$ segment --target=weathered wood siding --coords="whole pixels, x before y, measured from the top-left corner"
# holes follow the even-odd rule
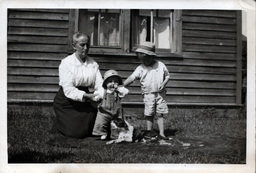
[[[52,100],[58,88],[58,67],[61,59],[67,56],[68,38],[69,10],[52,10],[48,9],[44,10],[22,9],[9,9],[8,20],[8,76],[8,101],[21,100],[33,100],[37,101]]]
[[[176,67],[171,67],[170,69],[173,75],[171,87],[170,90],[175,101],[182,102],[207,103],[240,104],[241,82],[240,84],[241,76],[240,61],[242,56],[240,43],[241,41],[241,15],[239,11],[221,11],[199,10],[183,10],[183,24],[182,43],[183,59],[182,63],[174,62]]]
[[[221,11],[182,10],[182,58],[167,58],[159,57],[158,59],[165,63],[171,74],[171,79],[167,86],[167,100],[169,104],[213,104],[226,105],[239,104],[241,99],[239,97],[240,87],[239,51],[240,47],[238,46],[240,34],[239,25],[239,13],[235,11]],[[18,10],[9,10],[8,41],[8,100],[23,100],[52,101],[58,89],[58,67],[60,60],[67,55],[68,45],[68,37],[70,37],[69,22],[71,15],[69,10]],[[98,56],[90,55],[99,63],[102,74],[109,69],[116,69],[125,80],[140,63],[135,56]],[[135,81],[129,88],[131,92],[124,98],[123,102],[131,104],[142,104],[142,99],[139,81]]]

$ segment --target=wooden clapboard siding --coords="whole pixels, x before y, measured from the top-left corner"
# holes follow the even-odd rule
[[[228,39],[236,39],[236,33],[231,32],[233,33],[231,33],[218,31],[204,31],[200,30],[202,31],[192,30],[183,30],[183,36],[189,37],[206,38],[211,38]]]
[[[215,95],[228,96],[234,96],[235,94],[235,90],[229,89],[217,89],[209,88],[211,89],[203,88],[180,88],[182,87],[176,88],[172,87],[172,89],[167,90],[167,95],[180,95],[184,94],[191,95],[212,95],[217,96]],[[140,90],[139,92],[140,87],[138,86],[132,86],[134,87],[129,87],[129,91],[133,93],[134,94],[141,94]],[[168,88],[171,88],[169,85]]]
[[[10,75],[14,75],[12,76],[16,75],[21,76],[19,75],[27,76],[31,76],[29,75],[34,74],[36,76],[58,76],[58,70],[55,68],[36,68],[38,67],[33,68],[29,67],[25,68],[16,67],[12,68],[14,67],[8,67],[7,72]]]
[[[16,83],[23,84],[21,83],[34,84],[41,84],[45,83],[54,84],[58,84],[58,76],[41,76],[33,75],[32,72],[29,76],[21,75],[8,75],[8,79],[7,77],[8,83]]]
[[[236,61],[236,56],[235,54],[221,53],[215,54],[217,53],[201,52],[183,52],[182,54],[184,58],[197,59],[215,60],[232,60]]]
[[[54,92],[49,93],[51,92],[40,91],[42,92],[34,91],[24,91],[20,92],[14,91],[15,92],[11,91],[8,91],[7,97],[11,99],[9,100],[17,100],[22,98],[24,100],[32,100],[36,101],[41,100],[45,100],[52,101],[55,95],[56,95],[56,91]]]
[[[223,24],[236,25],[236,18],[228,18],[218,17],[220,16],[216,17],[208,17],[210,16],[204,17],[200,17],[190,16],[192,15],[186,16],[184,13],[183,18],[183,22],[188,22],[205,23],[210,23]]]
[[[25,36],[10,35],[8,38],[8,42],[11,43],[18,43],[16,42],[31,44],[53,44],[62,45],[66,45],[68,42],[66,38],[66,37],[49,36],[43,36],[45,37],[37,36],[30,36],[29,39]]]
[[[21,60],[14,60],[10,59],[9,61],[8,59],[8,67],[29,67],[34,68],[38,67],[45,68],[57,68],[59,66],[60,62],[61,61],[47,60],[23,60],[25,59]]]
[[[184,44],[183,47],[183,51],[188,52],[198,52],[198,51],[203,52],[207,52],[224,53],[230,53],[235,54],[236,52],[236,47],[232,47],[216,46],[200,45],[196,45]]]
[[[46,44],[48,45],[43,44],[45,45],[39,44],[34,44],[30,43],[32,44],[16,43],[12,43],[8,44],[8,51],[20,51],[24,50],[22,51],[39,52],[59,52],[64,50],[68,48],[67,47],[66,45],[56,45],[52,44],[54,45]]]
[[[234,40],[229,40],[217,39],[213,39],[207,38],[209,39],[202,38],[196,37],[198,38],[191,37],[193,38],[188,37],[184,37],[183,42],[185,44],[195,44],[206,45],[223,46],[236,46],[236,41]]]
[[[26,60],[60,60],[67,56],[67,53],[63,52],[50,52],[46,53],[38,52],[25,52],[21,50],[22,51],[8,51],[8,60],[17,60],[21,59]]]
[[[237,77],[236,94],[236,102],[237,104],[241,104],[242,102],[242,70],[242,38],[241,36],[237,38],[237,50],[236,54],[237,62]],[[237,11],[236,13],[237,15],[237,23],[236,25],[237,33],[242,33],[242,25],[238,23],[242,23],[242,13],[241,11]]]
[[[182,40],[181,55],[159,56],[157,59],[164,62],[170,73],[170,80],[166,87],[167,92],[166,99],[168,103],[176,105],[181,104],[216,105],[235,105],[240,104],[240,96],[239,94],[241,78],[240,73],[240,59],[241,20],[239,12],[235,11],[203,10],[182,10],[182,25],[180,25],[182,32]],[[8,24],[8,62],[7,66],[8,80],[8,100],[13,100],[18,99],[22,100],[47,101],[52,101],[59,87],[58,67],[62,59],[72,52],[69,40],[71,39],[73,31],[78,27],[75,19],[78,15],[78,11],[63,9],[9,9]],[[121,49],[117,49],[116,53],[120,52],[119,54],[111,55],[111,50],[106,50],[105,54],[100,55],[94,53],[90,54],[99,64],[102,75],[109,69],[116,69],[124,81],[135,69],[140,63],[134,53],[123,53]],[[142,104],[142,100],[141,89],[139,81],[136,81],[127,88],[131,91],[122,101],[128,105],[135,104]],[[130,43],[125,43],[127,48]]]
[[[168,71],[173,72],[190,73],[197,73],[214,74],[235,74],[236,72],[236,67],[217,67],[219,68],[213,67],[206,67],[194,66],[190,66],[174,65],[170,65],[168,66],[170,70]]]
[[[14,83],[8,83],[8,91],[17,92],[23,92],[25,89],[25,91],[42,92],[53,92],[57,93],[56,92],[59,88],[59,86],[55,84],[49,84],[45,83],[35,84],[31,85],[30,83],[18,83],[20,84]]]
[[[50,10],[43,10],[39,11],[37,10],[19,9],[21,10],[14,9],[10,9],[9,18],[10,19],[27,19],[44,20],[56,20],[54,21],[61,20],[61,21],[66,20],[67,22],[68,18],[69,10],[59,11],[60,10],[55,10],[53,11],[49,9]]]
[[[224,82],[218,81],[213,82],[211,81],[183,81],[175,80],[171,80],[170,84],[166,85],[168,86],[182,88],[206,88],[223,89],[233,89],[235,88],[236,82],[230,82],[222,81]]]
[[[183,10],[182,12],[184,16],[201,16],[199,17],[204,16],[214,17],[229,18],[236,18],[236,11],[219,10]]]
[[[67,29],[65,29],[59,28],[61,29],[55,28],[36,28],[20,27],[8,27],[8,32],[13,35],[15,34],[18,35],[30,35],[35,36],[33,35],[44,36],[61,36],[66,37],[67,35]]]
[[[7,71],[8,75],[7,79],[8,95],[8,100],[31,100],[38,101],[47,100],[52,101],[59,87],[58,84],[58,67],[61,60],[68,55],[67,51],[69,42],[68,40],[69,32],[69,14],[70,10],[64,9],[8,9],[8,43],[7,48],[8,52]]]
[[[59,21],[57,22],[53,20],[52,21],[46,20],[45,21],[39,20],[34,20],[22,19],[10,18],[8,22],[8,26],[11,27],[38,27],[52,29],[50,28],[55,28],[66,29],[68,27],[68,23],[65,21]]]
[[[183,27],[182,27],[183,29],[194,30],[201,31],[199,30],[209,31],[213,31],[226,32],[224,31],[229,32],[236,32],[236,27],[235,29],[233,25],[224,25],[226,24],[220,25],[213,24],[197,23],[191,23],[185,22],[187,23],[183,23]]]
[[[214,83],[211,81],[197,81],[179,80],[170,80],[173,82],[169,82],[167,85],[167,88],[186,88],[205,89],[209,88],[210,89],[229,89],[231,90],[235,88],[236,84],[236,82],[224,82],[226,81],[214,82]],[[132,87],[140,87],[140,85],[138,81],[136,81],[131,85],[130,89]],[[140,90],[139,91],[140,93]]]
[[[179,79],[179,83],[171,87],[169,94],[174,97],[169,98],[178,102],[184,102],[183,98],[190,102],[211,103],[227,103],[240,104],[237,100],[237,82],[238,78],[237,71],[237,50],[238,52],[237,42],[240,38],[240,31],[237,30],[237,25],[241,25],[238,19],[239,17],[236,11],[201,10],[200,10],[183,10],[182,37],[182,48],[183,62],[178,65],[181,69],[191,70],[197,66],[194,72],[184,71],[182,75],[177,73],[181,71],[174,72],[174,81],[170,81],[176,83]],[[188,84],[189,80],[186,78],[190,78],[192,83]],[[198,81],[200,84],[195,83]],[[181,97],[175,97],[179,95]]]

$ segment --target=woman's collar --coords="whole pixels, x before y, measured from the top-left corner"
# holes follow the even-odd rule
[[[74,54],[77,64],[87,64],[88,62],[88,58],[90,57],[86,56],[85,58],[85,61],[83,62],[81,58],[77,56],[77,55],[75,52]]]

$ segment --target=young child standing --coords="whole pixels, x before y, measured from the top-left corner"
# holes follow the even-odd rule
[[[93,131],[92,135],[101,136],[101,139],[104,140],[108,137],[110,130],[110,124],[111,120],[119,118],[123,118],[123,111],[121,105],[121,98],[128,94],[129,90],[122,86],[123,84],[121,77],[118,75],[117,71],[113,70],[108,70],[106,73],[105,71],[103,83],[102,85],[105,90],[104,94],[103,95],[103,99],[99,105],[98,106],[98,111]]]
[[[143,97],[144,104],[145,106],[144,110],[144,114],[146,118],[147,124],[147,130],[152,130],[153,124],[154,116],[156,116],[159,129],[159,134],[165,139],[164,128],[164,116],[168,114],[168,108],[167,103],[164,97],[166,93],[165,87],[169,80],[169,73],[164,63],[155,59],[156,54],[155,51],[155,45],[150,42],[145,42],[139,46],[136,50],[137,57],[138,57],[142,64],[138,66],[135,70],[124,82],[125,87],[129,85],[138,78],[140,80]]]

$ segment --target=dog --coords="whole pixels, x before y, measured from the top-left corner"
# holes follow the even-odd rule
[[[107,144],[119,143],[124,142],[131,142],[129,143],[136,142],[141,142],[146,143],[163,140],[170,140],[167,138],[165,138],[160,135],[154,131],[152,130],[140,131],[142,130],[136,129],[129,123],[125,120],[121,118],[117,118],[117,119],[112,120],[110,126],[110,138],[113,140],[108,141]]]
[[[131,142],[129,143],[141,141],[143,137],[143,133],[139,130],[134,128],[132,125],[125,120],[121,118],[117,118],[117,119],[112,120],[110,125],[111,131],[110,138],[113,139],[109,141],[105,144],[121,143],[122,142]]]
[[[146,144],[157,144],[161,145],[170,146],[180,145],[184,147],[190,147],[191,145],[190,143],[186,143],[176,139],[164,137],[160,135],[156,132],[153,130],[148,130],[142,131],[133,127],[131,124],[124,120],[120,118],[118,118],[111,121],[111,131],[110,138],[113,140],[108,141],[106,144],[120,143],[125,142],[131,143],[136,142],[140,142]]]

